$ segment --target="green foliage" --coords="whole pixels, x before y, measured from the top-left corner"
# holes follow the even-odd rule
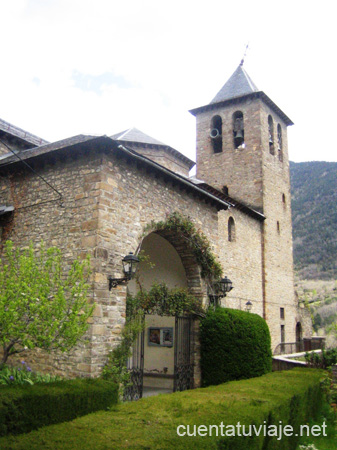
[[[336,349],[331,349],[327,350],[323,349],[321,353],[313,352],[308,353],[308,352],[305,354],[305,358],[306,362],[309,366],[317,368],[326,369],[337,363],[337,349],[335,348]]]
[[[122,395],[124,388],[128,386],[130,379],[130,374],[126,367],[127,358],[131,355],[130,351],[133,344],[145,326],[145,314],[157,314],[161,316],[166,315],[173,316],[180,315],[184,313],[204,314],[202,307],[196,300],[186,289],[182,288],[169,289],[165,283],[154,283],[149,291],[141,290],[134,296],[128,294],[126,308],[126,314],[127,320],[121,334],[121,339],[118,345],[109,353],[107,361],[102,372],[103,379],[110,379],[119,384],[121,388]]]
[[[63,352],[72,349],[88,328],[87,320],[92,314],[94,307],[89,305],[87,297],[89,286],[87,279],[90,272],[90,262],[88,258],[82,262],[75,260],[66,274],[62,267],[62,255],[59,249],[52,247],[47,250],[42,242],[38,253],[35,253],[32,242],[27,250],[15,250],[12,241],[6,241],[3,258],[0,262],[0,343],[3,347],[3,364],[13,354],[37,347],[47,351],[58,350]]]
[[[316,421],[320,416],[323,398],[320,385],[321,371],[306,368],[271,373],[253,379],[230,382],[222,385],[151,397],[135,402],[119,404],[112,410],[99,412],[82,417],[74,421],[42,428],[37,431],[19,436],[10,436],[0,439],[0,448],[15,450],[39,450],[43,449],[84,450],[130,449],[135,450],[156,449],[175,450],[180,449],[201,450],[208,449],[253,450],[295,450],[299,436],[289,437],[285,436],[280,440],[274,437],[255,436],[251,438],[246,436],[228,437],[217,436],[213,429],[212,436],[190,436],[178,437],[177,432],[178,425],[190,425],[193,432],[193,425],[228,425],[235,426],[239,421],[241,425],[253,424],[257,427],[266,424],[279,426],[281,420],[283,425],[293,425],[297,434],[299,424],[305,424],[313,417]],[[335,449],[334,436],[329,436],[332,443],[328,450]]]
[[[322,323],[322,319],[320,315],[320,314],[317,313],[317,315],[316,313],[313,319],[313,329],[314,329],[316,333],[320,327],[321,329]]]
[[[302,279],[336,279],[337,275],[336,257],[337,249],[336,231],[337,223],[337,162],[320,162],[290,163],[291,188],[292,196],[292,214],[294,246],[294,257],[295,267]]]
[[[144,230],[144,233],[150,231],[171,231],[183,238],[187,246],[193,253],[197,262],[201,269],[201,276],[206,279],[212,280],[221,278],[222,274],[222,269],[220,264],[217,260],[211,249],[210,244],[206,236],[199,230],[195,226],[189,218],[182,215],[177,212],[175,212],[167,216],[166,220],[157,222],[152,221]]]
[[[0,371],[0,385],[9,385],[11,386],[27,384],[32,385],[36,383],[48,383],[62,380],[62,378],[58,376],[47,374],[42,374],[38,372],[33,372],[31,368],[23,361],[21,363],[21,367],[17,368],[3,366]]]
[[[6,386],[0,386],[0,435],[26,433],[39,427],[71,420],[77,417],[96,411],[107,408],[117,403],[118,398],[117,387],[114,383],[98,379],[76,379],[45,384],[25,385],[12,387]]]
[[[184,288],[177,288],[169,289],[165,283],[154,283],[151,287],[149,291],[143,290],[140,291],[134,296],[129,295],[127,299],[127,316],[133,316],[136,314],[156,314],[161,316],[165,315],[172,316],[178,316],[184,313],[197,314],[203,314],[204,311],[200,303]]]
[[[202,381],[204,386],[215,385],[229,381],[259,376],[271,371],[272,364],[271,343],[270,335],[268,327],[265,321],[260,316],[239,310],[222,308],[219,307],[214,310],[209,310],[205,318],[201,320],[200,327],[201,359]]]
[[[145,325],[144,321],[144,317],[142,313],[136,313],[132,316],[129,316],[121,333],[121,339],[119,343],[109,354],[105,365],[102,371],[102,379],[111,380],[119,386],[121,397],[125,388],[130,383],[130,373],[126,367],[126,361],[131,355],[131,349],[132,345],[143,330]]]

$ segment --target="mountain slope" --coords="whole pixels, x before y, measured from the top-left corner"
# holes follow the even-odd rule
[[[318,279],[325,280],[337,278],[337,162],[312,162],[296,163],[290,162],[291,191],[292,195],[292,210],[295,270],[301,279]]]

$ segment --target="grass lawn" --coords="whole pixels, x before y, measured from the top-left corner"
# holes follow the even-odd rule
[[[280,449],[289,450],[295,448],[285,441],[276,441],[264,442],[262,437],[252,439],[248,437],[241,439],[239,446],[223,442],[219,448],[220,437],[179,437],[176,431],[178,425],[219,425],[222,420],[224,424],[262,424],[265,420],[269,423],[278,423],[281,419],[285,425],[287,418],[296,422],[291,405],[305,405],[300,411],[312,407],[308,402],[322,375],[321,371],[310,369],[295,369],[286,372],[276,372],[257,378],[229,383],[217,386],[148,398],[135,402],[116,405],[112,410],[93,413],[70,422],[45,427],[27,434],[16,436],[10,436],[0,439],[0,449],[13,450],[23,449],[28,450],[70,450],[147,449],[151,450],[176,449],[228,449],[233,450],[246,449]],[[333,450],[337,448],[332,446],[319,448]]]

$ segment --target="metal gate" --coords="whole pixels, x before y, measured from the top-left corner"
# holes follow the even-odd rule
[[[143,383],[144,361],[144,330],[139,335],[137,339],[134,343],[132,349],[132,356],[128,359],[127,364],[127,368],[130,373],[130,380],[128,384],[125,388],[123,397],[124,401],[133,401],[138,400],[142,398],[143,392]]]
[[[191,317],[187,316],[183,317],[175,317],[175,332],[174,355],[174,392],[178,391],[182,391],[193,388],[194,365],[192,355],[191,353],[193,341],[193,321]]]
[[[174,359],[174,381],[173,392],[182,391],[193,388],[194,367],[192,355],[193,341],[193,319],[187,316],[175,317]],[[132,355],[127,362],[127,368],[130,373],[130,380],[128,384],[125,388],[123,397],[124,401],[134,401],[142,398],[143,394],[144,357],[144,330],[139,335],[132,348]]]

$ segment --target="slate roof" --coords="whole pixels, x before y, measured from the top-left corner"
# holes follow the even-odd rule
[[[111,136],[112,139],[116,140],[120,140],[130,142],[135,142],[148,144],[153,145],[165,146],[167,145],[146,134],[136,128],[131,128],[129,129]]]
[[[3,166],[19,162],[20,160],[24,160],[28,159],[58,150],[63,148],[67,148],[72,146],[94,140],[100,138],[97,136],[83,135],[78,135],[73,137],[50,143],[36,147],[16,152],[18,156],[13,155],[13,153],[8,153],[0,156],[0,167]]]
[[[152,147],[165,149],[171,153],[176,157],[186,163],[190,170],[196,163],[181,153],[177,150],[146,134],[136,128],[131,128],[129,129],[111,136],[112,139],[123,142],[127,143],[144,144]]]
[[[233,74],[209,104],[190,110],[190,113],[195,116],[199,113],[204,111],[208,111],[227,104],[239,102],[247,98],[259,98],[266,104],[284,121],[286,125],[293,125],[293,123],[289,117],[262,91],[260,91],[244,69],[241,63]]]
[[[259,90],[247,73],[241,63],[232,75],[222,88],[213,99],[210,103],[218,103],[227,100],[253,93],[254,92],[259,92]]]
[[[194,191],[198,195],[205,198],[212,203],[219,209],[227,209],[231,207],[235,207],[258,220],[264,220],[264,215],[237,201],[225,195],[216,189],[206,184],[204,181],[196,179],[195,177],[189,178],[174,172],[164,167],[143,155],[139,154],[134,149],[128,148],[122,145],[118,145],[118,141],[107,136],[78,135],[73,137],[20,152],[20,159],[26,160],[61,150],[71,149],[71,147],[95,143],[95,145],[100,145],[109,150],[120,152],[133,159],[152,167],[155,172],[161,173],[164,178],[178,183],[182,185],[188,190]],[[3,168],[8,168],[12,165],[20,164],[21,162],[17,157],[12,154],[8,154],[0,157],[0,170]],[[13,211],[15,207],[0,205],[0,215]]]
[[[7,122],[1,119],[0,120],[0,130],[12,135],[30,144],[33,144],[33,146],[37,146],[42,145],[47,143],[49,142],[45,140],[26,131]]]

